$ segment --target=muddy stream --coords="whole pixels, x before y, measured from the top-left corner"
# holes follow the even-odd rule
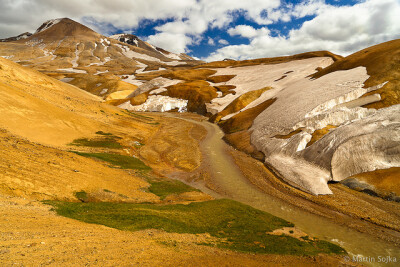
[[[300,229],[312,236],[338,244],[347,250],[351,256],[345,260],[352,261],[353,255],[365,257],[374,263],[363,262],[363,264],[374,266],[399,266],[400,256],[400,249],[391,244],[368,235],[335,223],[323,217],[310,213],[272,196],[268,195],[249,182],[242,174],[239,169],[235,164],[232,157],[226,153],[226,148],[227,144],[221,138],[225,135],[216,124],[186,119],[177,116],[173,116],[202,126],[206,128],[208,133],[202,144],[202,153],[208,157],[213,177],[213,183],[220,189],[218,193],[211,190],[200,184],[193,184],[193,186],[198,188],[216,198],[227,198],[232,199],[270,213],[293,223]],[[395,257],[398,262],[395,264],[385,263],[387,257]]]

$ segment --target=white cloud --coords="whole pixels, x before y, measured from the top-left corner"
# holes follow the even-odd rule
[[[147,39],[158,44],[163,43],[173,35],[176,39],[176,46],[170,44],[165,48],[175,52],[186,52],[188,45],[198,42],[204,32],[210,28],[224,28],[235,19],[235,12],[240,12],[249,19],[265,25],[273,22],[268,17],[268,13],[280,6],[280,0],[249,0],[245,1],[241,0],[161,0],[111,0],[71,0],[65,1],[43,0],[18,0],[14,1],[6,0],[0,0],[1,9],[0,14],[0,38],[18,34],[27,30],[34,31],[44,20],[61,17],[68,17],[82,22],[82,17],[90,17],[99,22],[109,23],[123,30],[138,26],[142,19],[172,19],[174,20],[156,28],[158,32]]]
[[[181,53],[182,52],[187,51],[187,46],[192,44],[194,43],[192,39],[184,34],[176,33],[163,32],[155,35],[152,35],[147,38],[147,41],[152,44],[167,50]]]
[[[215,41],[210,37],[208,37],[208,42],[207,40],[208,45],[213,46],[215,45]]]
[[[261,35],[254,37],[248,45],[233,45],[224,47],[211,54],[206,60],[210,61],[228,58],[242,59],[266,57],[295,54],[303,52],[319,50],[328,50],[343,55],[347,55],[366,47],[393,39],[400,38],[400,5],[398,0],[367,0],[354,6],[349,6],[335,7],[331,6],[318,9],[318,14],[314,19],[307,21],[298,29],[290,31],[289,36],[285,37],[281,36],[273,37],[270,35]]]
[[[228,45],[229,43],[227,40],[223,39],[219,39],[218,42],[219,44],[224,45]]]
[[[256,29],[251,26],[247,25],[237,25],[236,27],[228,29],[228,34],[232,36],[238,35],[242,37],[248,38],[250,39],[259,36],[267,35],[271,32],[265,27],[258,29]]]
[[[188,46],[197,44],[203,39],[211,44],[217,42],[209,39],[203,35],[208,30],[218,28],[224,30],[235,20],[239,13],[247,19],[258,24],[257,29],[247,25],[239,25],[227,30],[231,36],[237,35],[250,39],[250,45],[228,45],[219,49],[207,58],[210,60],[228,58],[251,58],[282,55],[314,50],[330,50],[337,53],[346,54],[367,46],[388,40],[400,37],[400,15],[399,0],[360,0],[359,4],[353,6],[337,7],[326,4],[324,0],[305,0],[296,5],[280,0],[170,0],[70,0],[66,1],[42,0],[0,0],[0,38],[14,36],[26,31],[35,31],[45,20],[62,17],[67,17],[82,22],[83,18],[91,18],[98,23],[110,23],[124,32],[137,26],[145,19],[151,20],[168,19],[167,23],[156,28],[156,33],[145,39],[150,42],[173,52],[188,52]],[[313,20],[307,21],[298,29],[291,31],[288,36],[282,36],[272,37],[268,26],[279,21],[285,22],[311,15],[316,16]],[[97,28],[95,22],[92,27],[104,34],[109,33],[110,28],[105,27]]]

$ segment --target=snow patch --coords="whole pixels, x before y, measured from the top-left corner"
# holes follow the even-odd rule
[[[165,88],[158,88],[160,89],[156,89],[154,90],[149,93],[150,95],[163,93],[164,92],[169,91]]]
[[[330,163],[333,151],[329,148],[341,138],[337,137],[329,143],[322,144],[322,140],[327,138],[346,125],[350,125],[374,115],[376,111],[358,107],[350,109],[342,105],[355,100],[366,92],[376,90],[379,86],[372,88],[362,88],[363,82],[369,78],[366,71],[365,67],[359,67],[350,70],[333,72],[314,80],[310,80],[306,77],[301,78],[279,90],[275,89],[274,93],[269,93],[268,97],[273,97],[277,99],[272,105],[261,113],[254,121],[252,128],[251,140],[252,144],[266,155],[266,162],[270,164],[289,181],[296,184],[306,191],[318,194],[327,194],[327,188],[321,187],[319,177],[324,177],[323,181],[327,181],[325,176],[316,176],[315,166],[329,174],[328,179],[332,179],[330,175],[330,165],[325,165],[324,161]],[[328,124],[340,126],[309,147],[305,147],[315,130],[325,128]],[[282,157],[282,155],[309,163],[298,167],[301,171],[288,170],[289,166],[276,160],[277,156]],[[299,128],[305,128],[302,132],[287,139],[274,138],[275,135],[288,133]],[[316,150],[314,154],[309,152],[311,148]],[[268,100],[265,96],[261,101]],[[276,83],[283,82],[288,77]],[[295,170],[297,165],[292,165]],[[310,168],[307,174],[306,168]]]
[[[81,70],[70,68],[65,68],[63,69],[58,69],[59,71],[63,71],[73,73],[82,73],[87,74],[87,71],[83,70]]]
[[[122,80],[126,82],[137,86],[141,86],[144,82],[137,80],[136,81],[135,75],[123,75],[119,76]]]
[[[179,112],[186,112],[188,100],[179,99],[166,96],[154,95],[150,95],[145,103],[135,106],[131,105],[129,101],[125,102],[117,107],[133,111],[139,111],[160,112],[164,112],[175,109],[178,109]]]
[[[136,59],[141,59],[149,61],[161,62],[161,60],[157,58],[150,56],[146,54],[139,53],[131,50],[130,49],[128,46],[120,45],[121,44],[117,44],[115,45],[122,49],[122,54],[127,57],[133,59],[138,58]]]
[[[78,47],[80,43],[78,43],[77,45],[76,43],[75,57],[76,58],[71,61],[72,65],[73,69],[74,68],[78,67],[78,63],[77,62],[79,58],[80,50],[79,52]]]
[[[53,20],[49,20],[42,24],[42,26],[33,34],[36,34],[44,31],[55,25],[61,21],[63,19],[51,19]]]
[[[26,42],[25,41],[25,45],[33,47],[43,42],[43,39],[37,39],[35,38],[30,40]]]
[[[11,56],[1,56],[2,58],[10,60],[15,56],[13,55],[9,55]]]
[[[109,70],[104,70],[106,71],[97,71],[94,75],[104,74],[105,73],[109,72]]]
[[[314,58],[300,60],[296,60],[284,63],[265,65],[260,65],[231,68],[222,68],[214,69],[218,72],[214,76],[223,75],[237,75],[227,82],[219,83],[217,85],[233,85],[237,87],[231,90],[236,91],[236,95],[228,94],[224,97],[212,99],[211,103],[206,104],[207,111],[215,113],[220,112],[235,99],[245,93],[263,88],[269,86],[274,88],[265,92],[256,100],[240,111],[242,111],[251,108],[271,98],[272,98],[282,90],[295,83],[302,80],[310,80],[306,77],[315,72],[316,67],[326,67],[333,63],[333,60],[329,57],[318,57]],[[283,75],[287,75],[284,79],[280,79]]]

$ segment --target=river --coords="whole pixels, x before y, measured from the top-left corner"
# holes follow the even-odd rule
[[[234,162],[231,156],[226,153],[226,148],[227,144],[222,140],[224,134],[216,124],[186,119],[173,116],[176,118],[183,119],[202,126],[206,128],[208,133],[201,146],[202,153],[208,157],[210,164],[213,180],[217,187],[222,188],[223,194],[215,192],[199,184],[192,184],[196,187],[216,198],[229,198],[270,213],[293,223],[300,229],[312,236],[338,244],[347,250],[350,255],[350,262],[356,255],[360,256],[364,260],[363,264],[374,266],[398,266],[400,261],[400,249],[389,243],[352,229],[335,223],[326,218],[310,213],[281,200],[272,196],[268,195],[249,182],[242,174]],[[396,259],[397,263],[393,264],[383,262],[383,261]]]

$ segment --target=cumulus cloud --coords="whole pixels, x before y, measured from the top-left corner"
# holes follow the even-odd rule
[[[155,28],[155,33],[145,40],[173,52],[189,52],[188,47],[204,41],[210,45],[222,44],[204,35],[210,30],[227,31],[230,36],[239,36],[250,39],[248,45],[233,45],[225,44],[205,59],[214,60],[226,58],[240,59],[284,55],[313,50],[328,50],[345,55],[370,45],[400,37],[400,5],[399,0],[361,0],[355,6],[331,6],[323,0],[304,0],[297,4],[279,0],[175,0],[71,0],[65,1],[43,0],[0,0],[0,38],[14,36],[26,31],[34,32],[45,20],[62,17],[67,17],[88,24],[95,30],[107,35],[116,29],[128,31],[137,27],[144,21],[169,21]],[[305,22],[296,29],[292,29],[286,37],[279,33],[271,34],[270,24],[282,23],[312,15],[313,19]],[[257,26],[242,25],[232,26],[239,15],[252,22]]]
[[[249,39],[254,38],[258,36],[268,35],[271,32],[265,27],[259,29],[255,29],[254,27],[247,25],[237,25],[236,27],[228,29],[228,31],[227,31],[229,35],[233,36],[237,35],[242,37],[249,38]]]
[[[223,39],[219,39],[218,42],[219,44],[223,45],[227,45],[230,43],[228,41]]]
[[[208,42],[207,40],[208,45],[213,46],[215,45],[215,41],[212,39],[214,38],[208,37]]]
[[[367,0],[353,6],[344,6],[338,7],[330,6],[329,8],[321,6],[313,11],[318,10],[318,15],[313,19],[304,23],[299,29],[291,30],[288,36],[281,36],[273,37],[270,35],[256,35],[251,30],[246,34],[255,36],[248,45],[236,45],[226,46],[213,53],[205,60],[210,61],[228,58],[243,59],[287,55],[310,51],[321,50],[328,50],[342,55],[346,55],[372,45],[393,39],[400,38],[400,3],[396,0]],[[232,29],[231,33],[239,33],[238,29]],[[309,14],[307,12],[299,15]]]
[[[82,22],[83,18],[88,17],[100,23],[110,23],[114,26],[123,30],[137,27],[142,19],[148,19],[152,20],[167,19],[174,20],[156,28],[157,33],[147,39],[158,44],[164,43],[174,35],[177,44],[169,43],[165,48],[177,52],[187,52],[187,46],[197,42],[208,28],[224,28],[235,19],[235,12],[240,12],[247,18],[264,25],[274,22],[268,18],[268,13],[280,6],[280,0],[249,0],[245,1],[241,0],[170,0],[166,1],[154,0],[137,0],[133,1],[127,0],[88,0],[84,1],[78,0],[59,1],[49,0],[18,0],[14,1],[6,0],[0,0],[1,11],[0,16],[0,37],[7,37],[11,35],[15,35],[28,30],[33,32],[44,20],[61,17],[68,17]],[[100,31],[105,35],[109,32]],[[102,30],[93,25],[96,30]]]

